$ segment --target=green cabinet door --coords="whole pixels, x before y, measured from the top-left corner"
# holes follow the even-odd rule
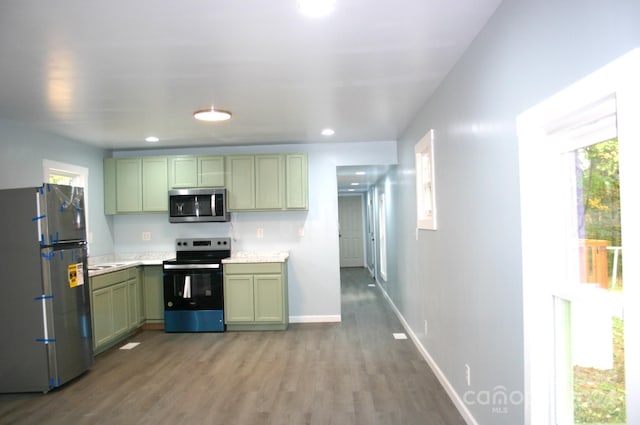
[[[287,262],[262,262],[258,263],[225,263],[224,284],[225,322],[229,331],[255,330],[283,330],[287,328],[288,322]]]
[[[178,189],[179,188],[189,188],[196,187],[198,183],[198,166],[197,157],[193,156],[178,156],[169,158],[169,187]]]
[[[127,282],[123,282],[111,287],[113,300],[113,317],[114,337],[120,336],[129,330],[129,321],[128,312],[129,308],[128,297],[128,287]]]
[[[293,209],[308,210],[308,162],[306,154],[287,154],[285,160],[286,161],[285,168],[286,195],[285,206],[286,209]]]
[[[91,301],[92,309],[92,317],[93,333],[94,349],[108,342],[112,339],[114,330],[113,325],[113,304],[111,288],[107,287],[99,290],[92,291]]]
[[[137,278],[132,278],[127,281],[128,314],[128,328],[129,330],[137,328],[140,324],[140,304],[139,293],[138,289],[139,285]]]
[[[225,187],[225,175],[224,171],[225,169],[224,165],[225,161],[223,156],[197,156],[198,168],[198,187]]]
[[[284,200],[284,178],[283,155],[255,155],[255,208],[261,210],[278,209],[282,209]]]
[[[104,201],[104,215],[111,215],[116,214],[117,210],[116,199],[116,162],[114,158],[105,158],[103,162],[103,179]]]
[[[281,275],[254,275],[254,320],[257,322],[283,322],[283,283]]]
[[[237,156],[230,156],[226,157],[226,171],[228,175],[227,182],[227,201],[229,210],[251,210],[255,209],[255,161],[253,156],[249,155],[239,155]]]
[[[164,321],[164,304],[163,281],[163,277],[162,266],[151,265],[153,266],[144,266],[143,276],[144,292],[144,300],[145,316],[148,323],[160,323]]]
[[[168,189],[168,169],[166,157],[145,157],[142,161],[142,186],[143,202],[142,209],[146,212],[164,212],[168,211],[168,199],[167,195]]]
[[[254,291],[253,276],[249,275],[230,275],[225,277],[224,298],[224,303],[225,322],[254,322]]]
[[[140,158],[127,158],[125,159],[116,159],[116,208],[119,213],[142,212],[142,162]]]

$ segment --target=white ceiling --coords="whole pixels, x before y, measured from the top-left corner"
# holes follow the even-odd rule
[[[327,17],[313,19],[300,15],[295,0],[113,0],[102,2],[79,0],[58,0],[44,3],[40,0],[1,1],[0,7],[0,119],[19,121],[59,135],[109,149],[132,149],[293,143],[383,141],[396,140],[497,7],[501,0],[337,0],[336,10]],[[233,112],[232,120],[222,123],[201,123],[191,117],[195,110],[212,106]],[[330,139],[319,134],[327,126],[336,130]],[[161,139],[152,145],[143,141],[150,134]]]

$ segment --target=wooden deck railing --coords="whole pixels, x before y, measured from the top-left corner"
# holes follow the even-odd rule
[[[607,247],[609,242],[605,240],[584,239],[580,241],[579,250],[580,272],[580,281],[584,283],[597,283],[602,289],[609,289],[609,277],[608,270]]]

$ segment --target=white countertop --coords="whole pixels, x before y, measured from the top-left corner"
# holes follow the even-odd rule
[[[277,262],[281,263],[286,261],[289,256],[289,251],[239,251],[232,253],[231,257],[222,260],[222,263],[262,263]]]
[[[148,253],[136,253],[116,254],[93,257],[89,258],[88,272],[90,277],[96,276],[117,271],[123,270],[127,268],[145,265],[162,265],[163,260],[175,259],[175,252],[152,252]]]

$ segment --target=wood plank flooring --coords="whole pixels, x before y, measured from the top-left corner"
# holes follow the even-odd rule
[[[362,267],[341,269],[342,289],[342,322],[333,324],[292,324],[287,331],[184,334],[169,334],[159,331],[143,331],[130,339],[142,343],[133,350],[112,349],[98,356],[94,368],[76,380],[47,394],[0,394],[0,424],[150,424],[299,425],[303,424],[422,425],[463,425],[464,421],[411,341],[394,339],[391,333],[404,331],[378,288],[367,287],[373,281]]]

